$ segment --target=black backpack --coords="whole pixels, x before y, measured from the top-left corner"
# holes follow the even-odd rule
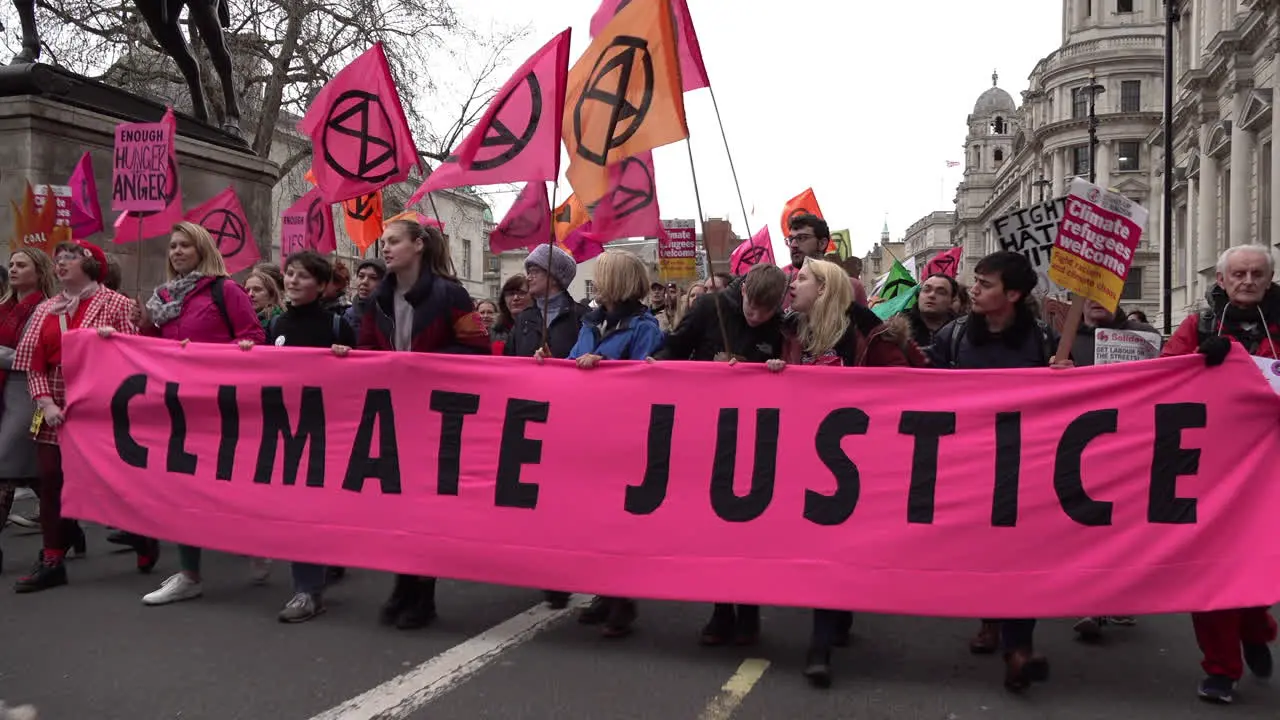
[[[958,364],[958,355],[962,338],[967,330],[969,315],[964,315],[954,320],[951,338],[949,359],[951,368],[955,369]],[[1056,348],[1054,347],[1048,325],[1038,318],[1036,322],[1037,330],[1040,335],[1041,361],[1043,365],[1048,366],[1050,359],[1054,356]]]
[[[215,278],[211,286],[211,292],[212,300],[218,311],[225,325],[231,339],[235,340],[236,334],[227,308],[224,287],[227,278],[224,276]]]

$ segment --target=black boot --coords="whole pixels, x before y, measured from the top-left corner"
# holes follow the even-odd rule
[[[87,553],[87,539],[84,531],[80,524],[74,520],[63,520],[66,526],[65,537],[70,538],[70,542],[67,551],[72,552],[78,557],[84,557]]]
[[[803,674],[809,681],[811,685],[817,688],[825,689],[831,686],[832,678],[830,662],[830,648],[812,646],[807,653],[806,665]]]
[[[145,574],[149,574],[154,568],[158,562],[160,554],[160,545],[157,540],[134,535],[136,542],[135,548],[136,554],[136,567],[139,572]]]
[[[629,635],[632,631],[632,626],[638,615],[638,610],[635,602],[625,598],[610,598],[608,602],[609,612],[602,628],[602,635],[607,638],[620,638]]]
[[[714,606],[713,615],[701,632],[700,643],[705,646],[720,646],[729,643],[733,637],[736,622],[734,605],[730,604],[718,603]]]
[[[414,576],[396,574],[395,582],[391,596],[381,607],[379,618],[381,623],[385,625],[395,625],[399,617],[412,601],[416,586]]]
[[[37,592],[68,584],[68,580],[64,564],[60,558],[55,561],[49,559],[42,553],[40,559],[31,572],[24,576],[19,578],[15,584],[15,592],[20,594]]]
[[[543,592],[545,600],[549,607],[554,610],[561,610],[567,608],[570,600],[570,593],[561,591],[555,591],[547,590]]]
[[[412,594],[412,599],[398,617],[394,625],[399,629],[404,630],[411,630],[425,627],[435,620],[437,616],[434,597],[436,578],[413,578],[416,587]]]
[[[740,646],[749,646],[758,643],[760,631],[760,623],[759,606],[751,605],[737,605],[736,610],[736,620],[734,632],[734,642]]]

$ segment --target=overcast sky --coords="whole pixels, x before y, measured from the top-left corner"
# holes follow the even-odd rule
[[[951,210],[961,168],[945,169],[946,160],[962,161],[967,115],[998,69],[1001,86],[1018,99],[1036,62],[1057,48],[1061,39],[1061,4],[1052,0],[924,0],[886,3],[845,0],[688,0],[742,187],[752,232],[767,221],[776,241],[782,205],[790,198],[812,185],[832,229],[851,229],[855,252],[862,255],[878,238],[886,216],[895,241],[913,221],[934,210]],[[492,21],[534,28],[513,52],[499,84],[539,47],[568,25],[574,29],[571,65],[589,44],[588,23],[600,0],[560,0],[536,3],[525,0],[468,0],[458,6],[479,26]],[[744,235],[742,215],[708,89],[685,94],[686,110],[704,212],[709,217],[729,217],[739,235]],[[697,217],[687,150],[682,142],[655,151],[659,200],[664,218]],[[495,215],[501,218],[514,194],[493,196]],[[562,179],[559,196],[562,200],[570,190]]]

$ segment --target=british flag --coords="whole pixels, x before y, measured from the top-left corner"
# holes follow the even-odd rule
[[[945,162],[947,168],[957,167],[961,165],[961,163],[957,161],[951,161],[949,160]]]

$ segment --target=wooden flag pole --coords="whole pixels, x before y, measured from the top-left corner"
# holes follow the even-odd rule
[[[1070,358],[1075,337],[1078,332],[1083,316],[1085,298],[1079,294],[1073,294],[1072,302],[1062,326],[1060,341],[1054,359],[1061,360]]]
[[[708,83],[708,88],[717,120],[725,147],[735,187],[743,214],[744,228],[748,238],[754,237],[749,224],[750,220],[747,214],[739,181],[732,155],[713,87]]]
[[[549,326],[548,317],[549,313],[551,252],[554,248],[556,238],[555,219],[556,200],[558,192],[558,178],[552,189],[549,211],[552,213],[547,242],[549,250],[547,264],[548,281],[544,286],[544,307],[541,313],[542,325],[542,348],[544,355],[550,356],[549,339]],[[533,301],[536,307],[536,300]],[[563,289],[567,291],[568,287]]]
[[[690,141],[686,137],[686,145],[688,153],[695,194],[695,201],[700,219],[699,224],[702,230],[703,242],[703,251],[707,259],[708,269],[708,279],[710,279],[710,257],[709,252],[705,245],[706,239],[706,228],[700,196]],[[720,305],[718,294],[714,291],[708,294],[713,295],[712,301],[715,307],[722,334],[722,341],[724,345],[724,352],[726,361],[732,360],[733,356],[728,337],[725,331],[725,324]]]

